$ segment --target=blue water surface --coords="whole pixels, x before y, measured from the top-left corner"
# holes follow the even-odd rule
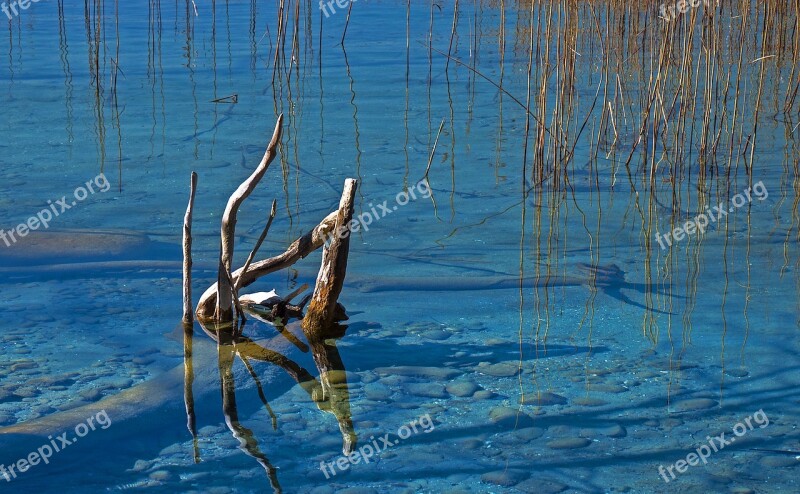
[[[297,492],[322,493],[797,492],[800,417],[797,132],[790,115],[772,110],[783,104],[792,65],[768,65],[758,118],[754,112],[760,65],[747,62],[742,100],[718,104],[712,113],[721,139],[713,152],[701,149],[701,110],[689,112],[690,130],[664,112],[672,145],[639,132],[652,53],[628,32],[603,47],[597,36],[612,14],[582,7],[577,21],[557,3],[548,28],[562,34],[574,29],[580,41],[574,48],[557,35],[547,42],[541,8],[531,20],[529,3],[358,1],[321,12],[315,2],[121,2],[50,0],[0,18],[0,228],[17,236],[0,239],[0,466],[1,492]],[[181,324],[181,238],[192,170],[199,175],[193,225],[194,301],[217,279],[220,219],[229,197],[259,164],[281,113],[283,122],[278,156],[239,213],[234,265],[243,265],[277,200],[277,214],[258,257],[276,256],[338,206],[345,178],[358,179],[355,214],[362,224],[353,234],[342,301],[350,317],[345,335],[302,351],[269,325],[250,318],[243,333],[284,358],[248,345],[219,346],[196,323],[192,343],[194,427],[187,423],[185,337]],[[317,252],[243,290],[289,292],[316,279],[321,255]],[[727,214],[684,236],[662,237],[721,203]],[[725,44],[717,69],[737,68],[738,45]],[[358,456],[342,456],[352,432]],[[613,78],[603,71],[605,57],[615,60]],[[296,320],[287,330],[304,340]],[[566,90],[575,104],[562,105]]]

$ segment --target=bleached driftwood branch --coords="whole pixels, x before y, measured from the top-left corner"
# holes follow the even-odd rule
[[[263,177],[269,166],[277,154],[277,147],[281,136],[283,115],[279,115],[272,138],[259,165],[249,178],[244,181],[230,197],[222,218],[221,231],[221,252],[217,286],[218,292],[216,303],[216,320],[221,323],[233,321],[233,288],[231,280],[235,286],[236,281],[229,277],[233,257],[235,229],[238,211],[242,203],[252,192]]]
[[[197,174],[193,171],[191,175],[190,186],[190,196],[184,220],[183,233],[183,316],[182,320],[185,326],[191,326],[193,322],[194,318],[192,310],[191,285],[191,278],[192,258],[191,254],[192,242],[192,238],[191,229],[193,210],[197,184]]]

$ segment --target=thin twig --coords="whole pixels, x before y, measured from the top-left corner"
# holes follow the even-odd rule
[[[436,150],[439,138],[442,131],[445,120],[446,119],[442,119],[437,134],[435,141],[433,145],[432,149],[423,178],[423,180],[427,180],[428,176]]]
[[[273,200],[270,214],[265,227],[250,254],[242,270],[243,274],[246,274],[254,258],[264,241],[268,233],[276,214],[277,206],[277,201]],[[240,287],[242,278],[238,278],[236,286],[237,292]]]

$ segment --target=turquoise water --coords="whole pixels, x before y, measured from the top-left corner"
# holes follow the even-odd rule
[[[581,136],[568,151],[538,144],[534,119],[526,148],[526,100],[530,30],[524,4],[500,13],[497,5],[461,4],[451,53],[508,91],[427,47],[449,51],[455,7],[404,2],[354,2],[344,45],[345,9],[326,18],[310,3],[287,9],[287,40],[274,68],[279,29],[275,4],[236,2],[174,3],[112,3],[38,2],[0,26],[0,100],[2,104],[0,227],[9,232],[46,210],[55,211],[47,227],[1,245],[0,464],[7,467],[86,432],[51,458],[0,482],[2,492],[91,492],[132,489],[153,492],[796,492],[800,452],[798,219],[797,133],[790,117],[773,111],[782,103],[792,64],[768,70],[754,154],[744,143],[751,133],[758,65],[748,64],[739,114],[715,109],[719,162],[704,168],[696,132],[679,167],[668,144],[637,145],[642,88],[636,87],[637,64],[629,61],[629,78],[604,80],[591,24],[583,25],[569,136]],[[261,232],[273,198],[279,209],[261,255],[276,255],[337,207],[345,178],[359,179],[355,213],[373,221],[353,236],[342,302],[350,314],[348,332],[332,346],[304,353],[263,323],[250,319],[244,333],[281,353],[318,378],[326,364],[336,377],[329,400],[317,403],[291,372],[257,358],[234,358],[235,406],[221,398],[220,363],[231,357],[195,325],[194,344],[196,455],[184,405],[184,336],[181,327],[181,232],[191,170],[200,176],[193,228],[195,301],[216,278],[220,216],[230,195],[258,164],[280,113],[285,117],[279,156],[239,214],[235,265],[241,266]],[[245,290],[289,292],[305,281],[313,285],[321,255],[317,252]],[[656,238],[719,203],[731,208],[725,217],[663,249]],[[724,432],[732,442],[666,482],[660,473]],[[555,68],[544,98],[532,91],[531,111],[553,123],[562,68]],[[349,419],[368,463],[340,461]],[[600,114],[612,101],[617,142]],[[269,405],[265,406],[243,360],[250,363]],[[403,205],[397,194],[415,190],[416,198]],[[751,199],[738,205],[733,198],[747,189]],[[533,73],[545,65],[536,51]]]

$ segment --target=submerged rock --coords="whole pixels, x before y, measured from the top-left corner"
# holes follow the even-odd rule
[[[383,375],[395,375],[415,377],[437,380],[449,380],[463,373],[457,370],[445,368],[413,366],[397,366],[395,367],[379,367],[373,370],[375,373]]]
[[[520,373],[520,366],[519,362],[503,362],[499,363],[479,366],[477,370],[482,373],[488,375],[495,377],[509,377],[517,375]]]
[[[577,398],[573,400],[573,404],[584,406],[602,406],[608,404],[608,402],[604,400],[598,398],[590,397],[580,397],[582,398]]]
[[[541,494],[557,494],[565,491],[568,487],[560,482],[549,480],[544,480],[536,478],[532,478],[520,483],[515,487],[522,492]]]
[[[6,391],[0,391],[0,403],[4,403],[17,402],[22,400],[24,397],[14,393],[4,392]]]
[[[382,384],[378,383],[369,383],[364,386],[363,390],[365,398],[371,401],[389,401],[392,393],[390,389]]]
[[[413,384],[409,384],[407,387],[408,392],[416,396],[432,398],[446,398],[447,394],[443,385],[439,383],[417,383]]]
[[[529,473],[522,470],[508,469],[510,470],[500,470],[486,473],[481,476],[481,482],[488,483],[508,487],[514,486],[524,480],[528,479]]]
[[[580,437],[574,438],[565,438],[555,439],[550,441],[546,443],[547,447],[554,449],[576,449],[585,447],[590,445],[592,441],[588,439]]]
[[[782,456],[778,455],[771,456],[767,456],[761,459],[760,462],[761,465],[768,468],[776,468],[791,467],[800,465],[800,461],[795,456],[791,455]]]
[[[549,392],[542,392],[540,393],[535,393],[525,394],[525,395],[521,402],[526,405],[543,406],[558,405],[562,405],[568,402],[567,398],[558,394]]]
[[[429,340],[438,341],[442,341],[447,339],[451,337],[453,333],[440,329],[435,329],[423,332],[421,336]]]
[[[622,385],[614,384],[602,383],[604,384],[595,384],[591,386],[591,390],[593,391],[611,393],[622,393],[628,391],[629,389]]]
[[[489,413],[490,421],[494,424],[505,426],[528,427],[533,425],[533,419],[523,412],[521,412],[517,409],[504,406],[499,406],[491,409]]]
[[[745,377],[749,375],[749,371],[746,371],[748,370],[741,368],[737,368],[739,369],[726,369],[724,373],[729,376],[740,378]]]
[[[479,390],[474,393],[473,398],[476,400],[485,400],[490,399],[495,396],[494,393],[488,390]]]
[[[44,231],[31,231],[25,238],[21,238],[12,248],[4,249],[0,255],[0,265],[40,264],[52,262],[57,258],[59,263],[84,261],[89,262],[112,259],[128,259],[133,258],[152,247],[152,243],[147,235],[133,231],[77,230],[53,230]]]
[[[709,398],[693,398],[675,403],[673,409],[674,412],[682,412],[706,410],[717,406],[718,402]]]
[[[480,387],[472,381],[459,381],[449,383],[446,388],[447,392],[454,396],[459,397],[469,397],[473,395],[476,391],[480,390]]]
[[[601,429],[600,433],[608,437],[615,438],[622,438],[627,436],[627,431],[625,427],[620,425],[614,425],[605,429]]]

